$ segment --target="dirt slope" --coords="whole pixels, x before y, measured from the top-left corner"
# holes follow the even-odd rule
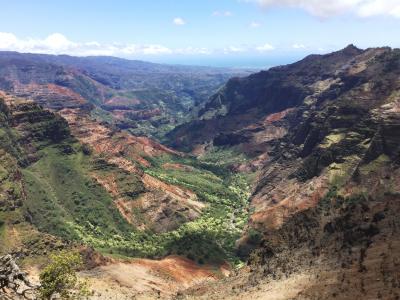
[[[130,261],[115,261],[106,265],[98,267],[89,271],[82,272],[81,276],[88,279],[92,288],[96,291],[94,295],[91,299],[164,299],[174,298],[179,292],[194,285],[206,282],[214,282],[224,277],[224,275],[229,273],[227,266],[215,267],[207,265],[199,266],[192,261],[178,256],[170,256],[160,260],[137,259]]]

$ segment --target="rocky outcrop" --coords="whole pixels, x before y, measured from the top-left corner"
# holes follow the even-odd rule
[[[26,273],[22,272],[11,255],[6,255],[4,256],[0,256],[0,289],[5,299],[36,299],[35,293],[36,293],[37,286],[30,282],[26,275]]]

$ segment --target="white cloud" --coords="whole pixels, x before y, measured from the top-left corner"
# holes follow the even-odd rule
[[[293,50],[294,49],[305,49],[306,47],[306,46],[302,44],[296,44],[298,43],[292,45]]]
[[[101,44],[95,41],[82,43],[74,42],[69,40],[63,35],[59,33],[54,33],[43,39],[38,39],[30,38],[20,39],[11,33],[0,32],[0,50],[36,53],[59,54],[67,54],[80,56],[103,55],[125,56],[136,55],[172,54],[174,51],[164,46],[155,44],[146,45],[128,44]]]
[[[266,8],[275,7],[286,7],[302,9],[315,16],[324,18],[346,13],[351,13],[361,17],[383,16],[385,15],[400,18],[400,0],[244,0],[242,1],[256,3]]]
[[[265,44],[257,47],[254,49],[260,52],[264,52],[274,50],[275,48],[271,45],[267,43]]]
[[[249,27],[253,28],[257,28],[261,26],[261,24],[257,22],[253,21],[249,24]]]
[[[69,41],[66,37],[59,33],[55,33],[50,35],[44,41],[46,45],[50,48],[55,49],[62,49],[70,47],[74,47],[76,46],[74,42]]]
[[[235,54],[261,52],[260,53],[271,51],[276,48],[272,45],[268,43],[260,45],[249,45],[245,44],[239,45],[234,45],[218,48],[194,47],[190,46],[186,47],[172,48],[157,44],[151,44],[115,43],[100,43],[96,41],[84,42],[78,42],[70,40],[60,33],[54,33],[42,39],[34,38],[19,38],[12,33],[0,32],[0,51],[16,51],[26,53],[65,54],[77,56],[100,56],[135,57],[158,55],[199,55],[222,54]],[[307,47],[302,44],[293,44],[292,49],[303,49]],[[323,51],[322,48],[317,51]]]
[[[2,48],[6,48],[4,49],[11,47],[17,43],[17,39],[16,36],[10,33],[0,32],[0,49]]]
[[[234,14],[230,11],[214,11],[212,14],[212,16],[218,16],[229,17],[233,15]]]
[[[95,41],[79,43],[70,40],[60,33],[54,33],[43,39],[37,39],[29,38],[21,39],[17,37],[12,33],[0,32],[0,51],[16,51],[26,53],[66,54],[77,56],[114,56],[127,57],[149,55],[170,55],[174,54],[191,55],[209,55],[215,52],[224,52],[228,49],[229,52],[239,52],[247,50],[245,48],[231,46],[225,49],[211,49],[204,47],[185,47],[172,49],[162,45],[154,44],[143,45],[137,44],[127,44],[115,43],[103,44]]]
[[[380,15],[389,15],[395,17],[400,18],[400,2],[397,0],[371,0],[369,1],[362,1],[366,3],[364,3],[359,7],[357,11],[358,15],[362,16],[363,17],[368,17]]]
[[[183,19],[179,17],[177,17],[173,19],[173,24],[178,25],[176,26],[181,26],[186,24],[186,21]]]

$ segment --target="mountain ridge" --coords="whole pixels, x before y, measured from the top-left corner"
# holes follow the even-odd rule
[[[301,288],[292,297],[296,299],[380,299],[395,299],[398,295],[399,272],[394,267],[398,258],[397,214],[399,193],[400,123],[400,49],[374,48],[363,50],[350,46],[343,50],[322,56],[309,56],[298,63],[273,69],[230,82],[206,104],[198,120],[180,126],[170,133],[172,144],[184,148],[189,144],[197,155],[220,148],[247,154],[251,161],[233,166],[237,171],[258,170],[258,175],[250,197],[249,221],[244,234],[238,243],[240,254],[249,258],[249,269],[211,290],[192,290],[193,298],[218,299],[218,289],[225,290],[225,299],[240,299],[243,295],[236,288],[247,287],[246,297],[263,297],[261,290],[267,293],[269,285],[277,284],[285,278],[305,278]]]

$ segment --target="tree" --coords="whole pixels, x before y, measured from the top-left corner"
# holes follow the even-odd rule
[[[86,283],[78,280],[77,271],[82,265],[82,259],[80,253],[72,252],[62,251],[58,253],[51,255],[51,263],[40,273],[40,281],[41,285],[39,291],[40,298],[45,299],[52,299],[56,298],[67,299],[82,299],[90,295]]]

